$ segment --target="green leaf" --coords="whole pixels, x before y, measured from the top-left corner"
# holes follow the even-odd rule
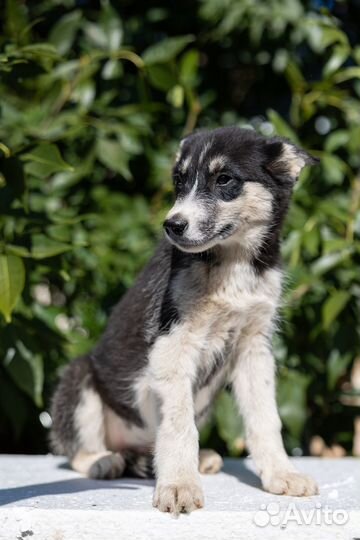
[[[74,101],[79,103],[82,107],[85,110],[89,109],[93,102],[95,97],[96,92],[95,83],[91,80],[87,79],[78,84],[74,90],[72,97]]]
[[[349,57],[350,49],[347,45],[339,44],[341,45],[336,45],[333,49],[332,55],[328,61],[325,65],[323,71],[324,76],[328,76],[332,74],[337,71],[340,67],[347,59]]]
[[[341,376],[345,374],[348,366],[352,358],[351,352],[342,356],[338,350],[334,348],[331,352],[326,365],[327,371],[327,385],[329,390],[333,390],[335,388],[338,381]]]
[[[306,405],[306,391],[310,381],[309,377],[294,370],[286,370],[280,376],[278,384],[277,399],[279,408],[279,412],[283,422],[293,437],[300,439],[307,416]]]
[[[21,356],[29,365],[31,370],[33,383],[32,390],[31,394],[34,400],[35,404],[39,407],[43,406],[42,398],[42,394],[44,379],[43,359],[40,354],[36,354],[29,350],[22,341],[18,340],[16,342],[16,347],[19,352]]]
[[[74,171],[74,168],[64,161],[56,145],[52,144],[40,144],[31,151],[22,156],[22,160],[26,162],[26,171],[31,174],[40,178],[44,178],[56,172],[63,171]]]
[[[71,50],[76,33],[80,26],[81,20],[81,10],[75,10],[61,17],[59,21],[53,26],[51,31],[49,37],[50,42],[54,45],[59,53],[63,55],[67,54]]]
[[[325,148],[326,152],[331,153],[335,151],[340,147],[347,145],[350,139],[350,132],[344,129],[340,129],[331,133],[326,139],[325,144]]]
[[[343,181],[347,168],[346,163],[342,159],[337,156],[333,154],[324,153],[321,158],[321,166],[324,171],[324,178],[326,178],[327,183],[331,184],[340,185]]]
[[[110,3],[107,2],[104,6],[104,8],[101,12],[100,19],[95,23],[87,22],[84,26],[84,31],[87,38],[93,48],[97,48],[109,51],[116,51],[120,46],[122,41],[123,33],[122,23],[116,10],[111,7]]]
[[[40,61],[43,60],[52,59],[54,60],[59,58],[59,55],[57,51],[54,46],[48,43],[36,43],[24,46],[18,51],[27,56],[36,59]]]
[[[88,22],[83,28],[84,32],[90,43],[92,47],[106,50],[108,47],[108,39],[106,33],[103,28],[96,24]]]
[[[11,314],[20,296],[24,286],[25,280],[25,271],[23,262],[21,258],[14,255],[0,255],[0,310],[4,316],[7,323],[11,322]]]
[[[107,41],[108,47],[111,51],[116,51],[121,46],[123,35],[123,29],[121,20],[118,16],[118,14],[116,10],[112,8],[110,3],[106,3],[103,10],[99,21],[107,37]]]
[[[295,61],[288,60],[285,70],[285,73],[289,83],[293,91],[302,92],[306,86],[306,82],[298,66]]]
[[[8,254],[14,255],[18,256],[22,258],[26,258],[31,257],[31,254],[29,250],[23,246],[15,245],[11,244],[7,244],[6,246],[6,250]]]
[[[159,64],[151,65],[147,68],[149,79],[151,83],[155,88],[165,91],[169,90],[176,85],[177,79],[174,71],[171,66],[167,65]]]
[[[110,80],[115,79],[119,77],[123,74],[123,68],[121,62],[118,60],[108,60],[104,65],[102,71],[102,76],[104,80]]]
[[[199,66],[200,56],[199,52],[196,50],[190,50],[183,55],[180,62],[180,80],[183,85],[187,87],[191,87],[195,86],[197,77],[197,71]]]
[[[169,92],[167,96],[168,99],[171,104],[176,108],[181,108],[183,104],[184,100],[184,90],[182,86],[180,85],[175,85]]]
[[[360,67],[349,67],[347,68],[342,69],[344,70],[339,71],[335,74],[333,78],[334,82],[338,83],[338,84],[346,81],[353,78],[360,78]]]
[[[339,29],[334,25],[330,25],[325,22],[318,21],[312,17],[308,17],[305,21],[305,28],[307,32],[309,42],[313,49],[319,53],[321,53],[330,45],[338,43],[345,46],[349,46],[348,38],[344,32]]]
[[[32,258],[37,259],[42,259],[52,257],[71,250],[73,247],[69,244],[51,239],[46,236],[42,234],[36,234],[32,236],[32,245],[31,254]]]
[[[7,0],[2,8],[3,13],[2,13],[5,26],[5,34],[8,34],[15,42],[19,42],[23,41],[26,36],[24,34],[24,30],[28,24],[28,10],[26,5],[15,0]]]
[[[103,138],[99,138],[97,141],[96,150],[97,156],[100,162],[101,162],[107,167],[116,172],[120,173],[125,179],[130,180],[132,176],[130,171],[128,167],[128,161],[129,157],[127,153],[119,142],[115,140],[107,139]]]
[[[314,262],[311,267],[311,271],[317,276],[322,275],[343,262],[347,258],[352,254],[354,248],[350,247],[339,251],[323,255]]]
[[[242,444],[244,436],[244,425],[233,397],[230,393],[225,390],[221,392],[216,400],[214,412],[217,428],[220,436],[226,443],[232,455],[239,455],[239,451],[243,451]],[[238,444],[241,439],[241,445]]]
[[[190,43],[195,40],[192,35],[186,35],[182,36],[168,38],[163,40],[162,41],[151,46],[145,50],[142,56],[145,65],[150,65],[158,63],[165,63],[173,59]]]
[[[15,343],[15,354],[11,355],[8,361],[5,361],[5,366],[7,371],[17,386],[24,392],[34,400],[35,404],[39,407],[43,406],[42,397],[42,393],[44,378],[43,361],[40,354],[36,354],[29,350],[21,340],[17,340]]]
[[[299,144],[299,140],[296,134],[285,120],[274,110],[267,110],[267,114],[276,131],[278,135],[285,137],[298,144]]]
[[[323,326],[325,330],[328,330],[332,323],[345,307],[349,300],[351,296],[350,292],[338,290],[333,293],[326,301],[323,306],[322,311],[322,316]]]

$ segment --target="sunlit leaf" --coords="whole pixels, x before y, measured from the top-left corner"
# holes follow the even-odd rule
[[[337,156],[333,154],[323,153],[321,160],[321,166],[324,170],[326,177],[327,182],[335,184],[341,184],[343,180],[347,170],[346,163],[342,159]]]
[[[72,249],[71,245],[51,239],[46,236],[42,234],[37,234],[32,236],[32,243],[31,256],[35,259],[43,259],[55,256],[68,251]]]
[[[313,263],[311,267],[311,271],[316,275],[322,275],[341,263],[350,256],[353,250],[351,247],[335,252],[324,255],[319,258]]]
[[[34,59],[43,60],[51,59],[53,60],[57,59],[59,56],[57,51],[54,46],[48,43],[35,43],[33,44],[27,45],[21,48],[21,52],[27,57],[36,58]]]
[[[43,365],[43,361],[40,354],[35,354],[27,348],[21,340],[17,340],[15,344],[15,353],[6,364],[6,369],[9,374],[17,386],[33,399],[38,408],[42,406],[42,393],[44,378]]]
[[[11,320],[11,314],[23,289],[25,281],[25,272],[24,265],[20,257],[13,255],[0,255],[0,310],[8,324]]]
[[[277,399],[281,418],[285,425],[293,436],[299,439],[301,435],[307,417],[306,402],[306,391],[310,381],[309,377],[294,370],[284,370],[279,379],[277,395]]]
[[[242,443],[239,449],[239,440],[243,441],[244,435],[244,427],[242,419],[239,414],[234,398],[228,391],[222,391],[217,398],[214,411],[216,423],[220,436],[226,443],[230,451],[233,455],[237,455],[243,450]]]
[[[341,83],[353,78],[360,78],[360,67],[349,67],[337,72],[334,76],[334,81],[337,83]]]
[[[182,107],[184,100],[184,90],[182,86],[180,85],[175,85],[169,92],[167,97],[170,102],[174,107],[178,108]]]
[[[158,63],[164,63],[169,61],[176,57],[186,46],[194,40],[194,37],[191,35],[186,35],[184,36],[173,37],[165,39],[160,42],[150,46],[143,53],[142,57],[146,65],[150,65]]]
[[[348,353],[343,355],[335,348],[331,353],[326,365],[327,371],[327,384],[329,389],[332,390],[334,389],[340,377],[345,374],[347,368],[352,358],[352,355]]]
[[[351,296],[349,292],[345,291],[338,290],[331,294],[323,306],[322,311],[323,325],[325,329],[328,329],[336,318],[345,307],[349,300]]]
[[[335,151],[340,147],[344,146],[349,142],[350,134],[347,130],[336,130],[338,131],[333,131],[326,139],[325,144],[325,148],[328,153],[331,153]]]
[[[22,155],[22,159],[26,162],[26,171],[31,174],[40,178],[43,178],[48,176],[55,172],[64,171],[74,171],[73,167],[64,161],[56,145],[52,144],[40,144],[31,151]]]
[[[347,59],[350,52],[350,48],[346,45],[342,44],[334,47],[332,54],[330,58],[324,67],[323,72],[324,76],[328,76],[337,71],[340,67]]]
[[[294,131],[289,125],[276,111],[272,110],[267,110],[267,114],[277,133],[277,134],[287,138],[294,142],[299,144],[298,138]]]
[[[100,161],[106,166],[112,170],[121,174],[125,179],[130,180],[132,176],[128,167],[128,161],[129,157],[122,146],[118,141],[111,140],[109,139],[99,138],[97,142],[97,156]]]
[[[198,69],[199,67],[200,55],[198,51],[193,49],[185,53],[181,59],[180,64],[180,79],[182,83],[186,86],[194,86],[197,78]]]
[[[56,47],[57,51],[61,54],[65,54],[71,49],[76,33],[80,26],[81,18],[81,10],[75,10],[69,13],[68,13],[61,18],[52,28],[49,37],[50,42]]]

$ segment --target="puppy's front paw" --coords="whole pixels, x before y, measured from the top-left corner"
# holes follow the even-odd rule
[[[158,483],[156,487],[153,499],[153,505],[163,512],[170,512],[176,514],[181,512],[188,513],[192,511],[203,507],[204,503],[203,493],[201,488],[197,483],[187,482],[189,483],[167,484]]]
[[[282,494],[292,496],[309,496],[318,494],[318,487],[315,481],[309,476],[300,473],[287,471],[273,472],[268,478],[263,478],[263,486],[265,490],[275,494]]]

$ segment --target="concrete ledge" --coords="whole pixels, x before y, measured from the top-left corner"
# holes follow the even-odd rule
[[[126,540],[157,540],[260,539],[351,539],[360,538],[360,460],[351,457],[337,460],[306,458],[293,459],[299,469],[315,477],[320,487],[320,496],[308,498],[279,497],[262,491],[257,476],[253,473],[251,460],[226,460],[224,471],[216,476],[203,476],[206,505],[205,509],[175,518],[153,509],[151,505],[153,482],[127,478],[110,481],[96,481],[86,479],[68,469],[64,458],[49,456],[0,456],[0,540],[33,540]]]

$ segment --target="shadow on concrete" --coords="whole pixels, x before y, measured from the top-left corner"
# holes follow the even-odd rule
[[[74,494],[86,491],[103,489],[104,490],[136,490],[145,485],[153,486],[154,482],[150,480],[132,479],[125,478],[113,480],[95,480],[84,478],[74,478],[72,479],[62,480],[55,482],[19,486],[12,488],[0,489],[0,506],[31,498],[35,499],[39,497],[66,494]]]
[[[255,488],[262,489],[262,485],[259,477],[249,468],[246,459],[226,458],[225,464],[221,471],[226,474],[233,476],[240,482]],[[140,485],[146,485],[155,486],[154,479],[150,479],[147,481],[130,475],[127,478],[138,483]],[[67,461],[65,461],[57,465],[57,468],[65,470],[71,470],[71,467]],[[105,486],[108,485],[108,481],[105,481]]]
[[[74,494],[94,490],[136,490],[144,486],[155,487],[155,481],[136,478],[131,478],[125,477],[120,479],[110,480],[94,480],[80,477],[61,480],[52,482],[13,487],[13,488],[0,489],[0,506],[28,499],[36,499],[40,497],[65,494]],[[227,459],[222,472],[234,477],[240,482],[261,490],[261,480],[247,466],[243,460],[231,459]],[[71,469],[66,461],[57,466],[57,468],[64,469]]]
[[[58,469],[65,470],[72,470],[72,469],[69,462],[67,460],[63,462],[56,465],[57,470]]]
[[[227,458],[224,466],[222,470],[223,473],[230,475],[236,478],[239,482],[262,490],[262,486],[260,478],[246,465],[246,460],[232,459]]]

